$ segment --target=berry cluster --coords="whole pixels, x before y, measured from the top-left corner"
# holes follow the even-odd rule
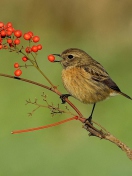
[[[5,24],[2,22],[0,22],[0,49],[9,49],[10,51],[14,51],[19,52],[24,55],[22,58],[23,61],[25,62],[29,60],[33,63],[31,59],[29,59],[29,54],[32,53],[36,53],[43,48],[41,44],[35,44],[40,41],[40,39],[39,37],[34,35],[33,32],[29,31],[29,32],[23,34],[21,30],[16,30],[11,22],[9,22],[6,24]],[[20,76],[22,73],[22,71],[18,68],[22,67],[17,63],[15,63],[13,67],[18,69],[14,71],[15,76]],[[21,46],[21,48],[18,48],[20,43],[21,43],[21,39],[23,39],[27,41],[29,41],[28,44],[29,45],[25,47]],[[31,43],[35,43],[32,45],[31,47]],[[25,51],[21,51],[24,49],[25,49]],[[34,60],[34,57],[33,58]]]

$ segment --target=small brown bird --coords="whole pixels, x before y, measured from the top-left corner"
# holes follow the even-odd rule
[[[119,95],[119,94],[124,96],[127,98],[132,100],[132,98],[127,95],[121,91],[114,81],[112,80],[101,64],[96,61],[85,52],[82,50],[74,48],[71,48],[64,51],[60,54],[52,54],[58,56],[62,58],[62,60],[55,62],[60,62],[63,67],[62,74],[62,78],[64,86],[69,93],[69,97],[70,95],[72,96],[84,103],[89,104],[93,104],[93,106],[91,114],[88,119],[91,123],[92,116],[95,106],[96,103],[103,100],[107,99],[107,98],[112,96]]]

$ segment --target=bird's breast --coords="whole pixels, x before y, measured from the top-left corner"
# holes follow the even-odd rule
[[[105,85],[99,82],[92,80],[91,76],[92,75],[83,69],[84,68],[78,67],[70,67],[72,68],[67,68],[62,70],[62,78],[64,86],[71,95],[77,99],[84,103],[95,103],[102,100],[106,99],[110,94],[110,89]]]

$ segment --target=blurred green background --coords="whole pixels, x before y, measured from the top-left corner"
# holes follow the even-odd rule
[[[30,98],[31,100],[38,99],[38,102],[42,103],[42,92],[44,91],[48,98],[49,103],[55,102],[54,104],[60,103],[60,99],[56,95],[36,86],[26,83],[8,78],[0,77],[1,84],[0,91],[0,147],[0,176],[40,176],[44,175],[51,176],[51,175],[58,176],[85,176],[89,175],[100,176],[117,176],[132,175],[132,163],[121,150],[110,142],[93,137],[89,137],[86,131],[82,128],[82,124],[77,121],[73,121],[59,126],[43,130],[27,133],[12,135],[9,133],[13,130],[35,127],[56,122],[71,116],[68,115],[57,115],[52,118],[48,109],[41,109],[35,112],[32,117],[28,117],[27,113],[32,111],[35,107],[32,105],[25,106],[25,100]],[[65,93],[66,91],[63,87],[61,79],[61,66],[57,63],[51,63],[47,61],[47,55],[51,53],[60,53],[64,50],[71,47],[76,47],[85,50],[90,55],[104,66],[114,81],[118,84],[122,91],[132,96],[132,4],[132,0],[95,0],[68,0],[62,1],[52,0],[46,1],[36,0],[14,0],[10,1],[6,0],[0,2],[1,6],[1,12],[0,21],[6,23],[11,21],[16,29],[20,29],[24,32],[33,31],[35,35],[39,35],[43,46],[43,50],[39,52],[38,58],[38,62],[41,68],[59,88],[61,92]],[[94,120],[99,123],[127,145],[132,148],[132,102],[122,96],[118,96],[97,104],[94,115]],[[1,62],[0,67],[0,72],[13,75],[14,70],[13,66],[14,62],[22,63],[20,55],[1,50],[0,55]],[[27,69],[23,69],[23,73],[22,77],[42,83],[47,84],[41,75],[32,67]],[[85,105],[74,99],[70,98],[86,117],[90,114],[92,105]]]

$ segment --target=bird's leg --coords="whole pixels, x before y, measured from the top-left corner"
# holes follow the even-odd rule
[[[62,99],[62,104],[65,104],[66,103],[65,98],[67,98],[72,95],[68,94],[62,94],[60,97],[61,101]]]
[[[91,122],[93,113],[95,108],[96,103],[94,103],[91,114],[90,115],[88,119],[87,120],[92,124]]]

